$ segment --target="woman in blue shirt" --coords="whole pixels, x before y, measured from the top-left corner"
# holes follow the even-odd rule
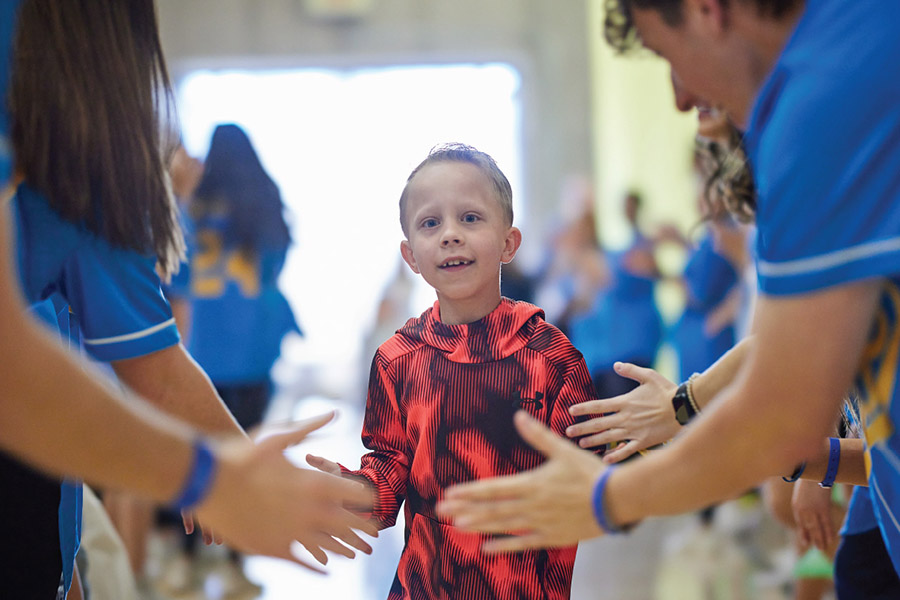
[[[191,254],[189,279],[190,319],[188,346],[192,355],[204,369],[243,428],[260,424],[271,394],[270,370],[280,351],[281,340],[288,331],[299,331],[290,308],[277,283],[291,240],[278,187],[265,170],[246,133],[235,124],[223,124],[215,129],[204,165],[204,171],[188,209],[195,241]]]
[[[158,270],[166,277],[175,270],[183,252],[183,240],[166,182],[158,110],[169,106],[170,91],[158,36],[153,1],[123,0],[68,2],[25,0],[18,7],[16,35],[12,51],[9,100],[12,147],[22,181],[12,205],[17,235],[17,261],[22,289],[34,312],[65,328],[64,335],[78,330],[85,349],[93,358],[110,363],[121,381],[165,410],[207,431],[242,433],[205,376],[182,347],[168,305],[160,292]],[[4,454],[0,458],[0,577],[4,591],[15,591],[16,597],[49,598],[65,594],[71,584],[80,523],[80,484],[58,485]],[[319,545],[338,551],[332,544],[311,543],[318,559],[323,559]]]

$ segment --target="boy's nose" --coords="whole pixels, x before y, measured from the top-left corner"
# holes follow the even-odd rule
[[[441,239],[442,246],[447,246],[461,243],[462,239],[458,232],[455,228],[449,227],[443,231]]]

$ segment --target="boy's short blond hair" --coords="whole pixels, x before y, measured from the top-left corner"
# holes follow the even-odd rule
[[[427,165],[440,162],[461,162],[473,164],[490,180],[496,192],[497,198],[510,227],[513,222],[512,189],[508,180],[491,156],[468,145],[457,143],[452,143],[433,147],[429,154],[410,174],[399,201],[400,219],[401,228],[405,236],[409,235],[406,210],[408,195],[408,190],[410,183],[418,172]]]

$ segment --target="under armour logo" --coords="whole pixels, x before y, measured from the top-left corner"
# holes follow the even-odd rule
[[[513,407],[516,408],[522,408],[526,405],[534,405],[537,410],[543,408],[543,403],[541,402],[544,398],[544,394],[540,392],[536,392],[534,398],[523,398],[518,390],[514,392]]]

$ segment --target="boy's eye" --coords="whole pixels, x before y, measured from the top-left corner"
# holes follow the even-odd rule
[[[464,214],[463,220],[464,222],[469,223],[473,223],[478,221],[479,220],[479,216],[475,214],[470,213],[465,215]]]
[[[438,224],[438,220],[433,218],[427,218],[429,219],[425,219],[422,223],[422,227],[425,228],[432,228],[437,226]]]

